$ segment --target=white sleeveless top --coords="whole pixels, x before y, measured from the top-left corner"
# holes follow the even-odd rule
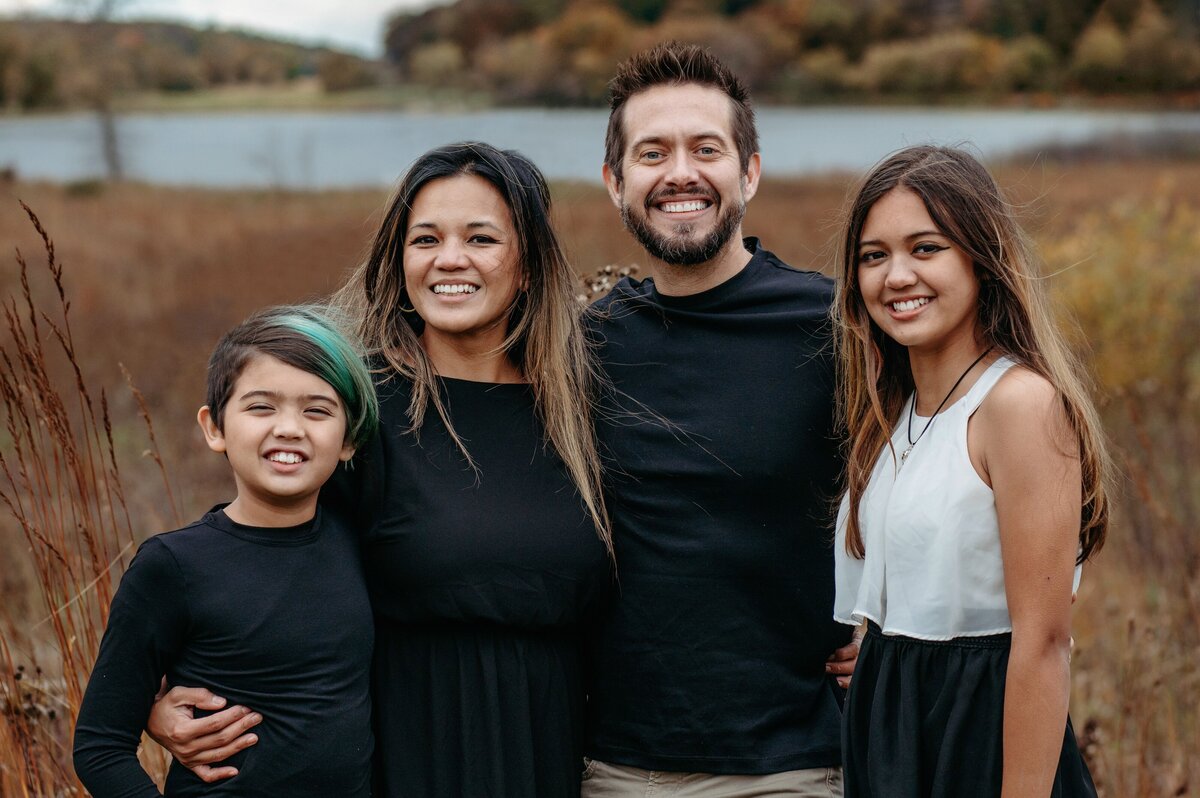
[[[835,620],[852,625],[871,619],[886,633],[933,640],[1011,632],[1012,628],[1006,600],[998,523],[992,490],[980,479],[967,453],[967,422],[994,385],[1015,362],[1003,356],[990,365],[963,397],[942,411],[897,469],[898,458],[908,448],[907,423],[912,396],[905,403],[891,441],[896,453],[885,446],[873,470],[860,504],[860,527],[866,549],[866,559],[852,558],[845,549],[848,502],[844,496],[838,515],[835,548]],[[929,418],[915,417],[913,434],[918,434]],[[1081,567],[1075,567],[1075,588],[1079,583]]]

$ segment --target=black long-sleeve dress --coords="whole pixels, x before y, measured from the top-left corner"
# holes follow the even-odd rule
[[[358,509],[365,519],[364,555],[368,586],[376,619],[376,645],[372,683],[377,741],[375,794],[407,798],[469,796],[526,798],[578,796],[581,769],[583,688],[580,639],[586,615],[610,583],[611,569],[603,546],[560,459],[545,443],[529,385],[442,380],[449,413],[477,468],[472,471],[431,406],[418,436],[407,432],[410,383],[396,376],[380,385],[381,431],[358,465]]]

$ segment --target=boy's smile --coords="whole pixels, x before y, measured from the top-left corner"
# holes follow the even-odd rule
[[[222,428],[218,428],[207,406],[200,411],[199,421],[212,450],[226,453],[239,491],[236,500],[226,508],[226,514],[239,523],[257,526],[288,526],[308,520],[315,511],[318,492],[340,461],[349,460],[354,450],[346,441],[346,412],[335,390],[321,378],[267,355],[256,355],[243,367],[224,410]]]

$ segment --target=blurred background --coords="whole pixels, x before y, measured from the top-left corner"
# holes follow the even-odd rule
[[[757,101],[766,183],[750,206],[745,229],[796,267],[827,270],[846,195],[865,168],[899,146],[930,142],[968,146],[992,167],[1040,248],[1048,281],[1073,341],[1088,362],[1122,474],[1111,541],[1086,572],[1075,612],[1072,715],[1104,796],[1200,796],[1200,207],[1200,0],[467,0],[428,6],[393,0],[263,3],[228,0],[0,0],[0,350],[0,795],[82,795],[69,769],[69,731],[113,589],[138,541],[191,519],[232,494],[225,465],[205,448],[195,422],[207,353],[223,331],[259,305],[324,296],[360,261],[394,181],[420,152],[452,140],[481,139],[528,153],[552,179],[558,224],[584,283],[602,292],[620,269],[650,273],[600,185],[607,81],[621,58],[671,37],[708,45],[751,85]],[[149,767],[163,765],[147,745]]]

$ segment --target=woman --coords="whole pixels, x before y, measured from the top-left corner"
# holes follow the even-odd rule
[[[1070,605],[1082,562],[1101,547],[1108,523],[1105,482],[1108,463],[1096,415],[1061,335],[1056,331],[1029,247],[994,180],[976,160],[960,150],[915,146],[886,159],[869,174],[852,203],[839,257],[840,410],[848,435],[847,487],[837,524],[835,617],[842,622],[869,625],[846,705],[843,736],[846,796],[1004,796],[1095,795],[1068,721]]]
[[[364,561],[377,627],[372,686],[376,732],[377,796],[557,796],[579,795],[583,694],[579,641],[582,622],[611,579],[611,541],[599,486],[600,470],[591,428],[592,375],[580,327],[574,277],[551,225],[549,188],[534,164],[515,152],[469,143],[442,147],[419,157],[398,186],[366,261],[334,298],[353,318],[377,373],[381,430],[344,490],[363,531]],[[163,737],[166,724],[152,721],[151,729]]]

